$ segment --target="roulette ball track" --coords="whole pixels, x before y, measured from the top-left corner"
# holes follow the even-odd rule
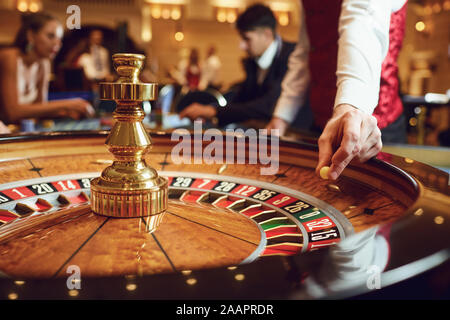
[[[179,140],[173,141],[168,132],[152,132],[153,149],[145,156],[145,161],[169,181],[168,211],[156,216],[133,218],[115,218],[95,214],[90,207],[90,181],[112,162],[113,157],[104,145],[108,131],[77,131],[5,136],[0,139],[0,293],[5,300],[13,291],[19,299],[73,298],[94,299],[102,298],[207,299],[266,299],[345,298],[377,292],[381,294],[399,283],[411,284],[420,274],[448,267],[450,230],[448,174],[413,160],[383,153],[366,163],[352,162],[337,181],[323,180],[314,172],[318,154],[317,146],[313,142],[280,140],[278,162],[276,172],[268,175],[261,174],[269,165],[249,160],[254,146],[246,140],[244,157],[235,152],[231,163],[209,163],[197,153],[188,163],[176,163],[172,153]],[[224,155],[237,150],[238,139],[234,139],[232,144],[224,145]],[[121,206],[134,206],[134,199],[122,199]],[[157,218],[160,225],[151,233],[149,226]],[[205,151],[210,142],[202,141],[201,150]]]

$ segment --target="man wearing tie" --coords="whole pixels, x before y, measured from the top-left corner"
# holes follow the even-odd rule
[[[89,41],[90,47],[88,52],[81,55],[79,61],[79,65],[82,66],[85,74],[88,79],[96,82],[105,80],[110,77],[110,68],[109,53],[107,49],[102,46],[103,34],[101,30],[96,29],[92,30],[89,36]]]

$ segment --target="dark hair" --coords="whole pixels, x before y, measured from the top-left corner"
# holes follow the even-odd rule
[[[57,19],[51,15],[47,13],[41,12],[37,12],[39,13],[23,14],[21,18],[21,26],[19,30],[16,35],[13,45],[18,48],[25,53],[28,42],[27,35],[28,30],[35,32],[37,32],[44,27],[47,22],[52,21]]]
[[[189,63],[192,64],[197,65],[199,60],[199,54],[198,49],[194,48],[192,48],[190,52],[189,59]]]
[[[236,24],[237,29],[241,32],[253,31],[254,30],[261,27],[265,27],[269,28],[273,31],[275,31],[277,22],[272,10],[268,7],[262,4],[254,4],[246,9],[238,18]]]

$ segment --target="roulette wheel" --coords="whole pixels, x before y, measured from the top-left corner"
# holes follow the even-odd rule
[[[89,204],[91,179],[97,176],[112,159],[104,145],[107,133],[81,131],[22,135],[1,138],[0,231],[0,265],[3,298],[17,289],[14,281],[24,281],[20,298],[69,297],[66,282],[70,265],[81,269],[82,297],[136,297],[139,292],[145,297],[179,298],[232,297],[287,297],[303,286],[309,263],[318,268],[328,263],[331,269],[335,265],[326,259],[331,249],[359,235],[386,234],[385,243],[375,243],[369,251],[382,247],[387,252],[383,266],[386,276],[412,264],[421,262],[425,265],[389,281],[395,282],[415,275],[448,260],[448,174],[407,159],[390,155],[390,163],[377,160],[351,165],[336,183],[321,179],[313,173],[317,155],[317,147],[303,142],[280,141],[280,161],[278,173],[264,176],[260,174],[260,164],[174,164],[171,160],[171,151],[176,143],[172,141],[170,133],[152,133],[154,147],[145,159],[169,180],[169,205],[160,225],[152,234],[147,230],[148,218],[115,218],[96,215]],[[125,290],[130,281],[140,289],[132,292]],[[358,255],[353,246],[347,258]]]
[[[123,213],[120,217],[96,213],[99,207],[90,203],[93,197],[92,184],[115,159],[105,146],[107,131],[64,131],[0,136],[0,293],[3,299],[103,298],[190,299],[270,299],[343,298],[383,292],[404,281],[411,292],[415,288],[407,282],[426,272],[438,270],[445,282],[449,257],[450,231],[448,174],[413,160],[383,153],[364,164],[352,162],[337,181],[324,180],[314,173],[319,151],[313,141],[293,141],[281,139],[275,147],[259,136],[256,142],[235,133],[223,134],[227,143],[222,146],[222,153],[234,161],[210,162],[205,156],[212,142],[202,138],[189,140],[195,152],[183,164],[173,155],[179,141],[171,132],[151,131],[152,149],[142,157],[167,183],[167,205],[157,214],[133,216],[134,210],[151,210],[135,197],[127,196],[110,206]],[[251,153],[265,145],[266,152],[277,153],[275,170],[269,174],[261,174],[275,163],[252,161]]]

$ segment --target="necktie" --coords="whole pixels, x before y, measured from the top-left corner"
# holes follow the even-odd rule
[[[95,69],[100,72],[102,69],[102,63],[100,53],[99,47],[95,46],[93,48],[94,57],[94,61]]]

